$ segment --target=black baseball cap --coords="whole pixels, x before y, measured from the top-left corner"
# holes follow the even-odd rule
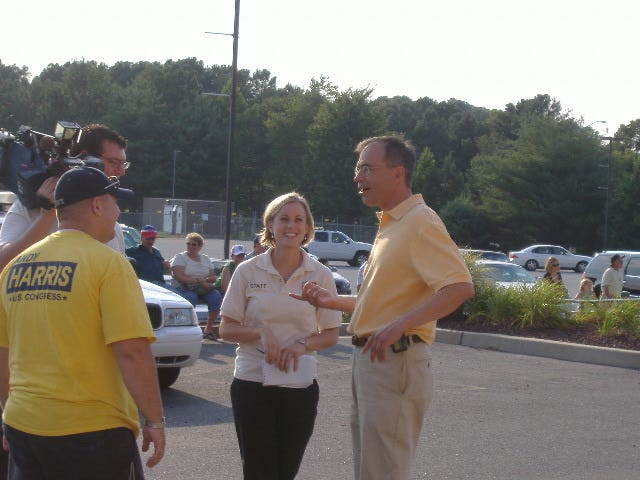
[[[127,189],[119,188],[119,181],[117,177],[108,177],[101,171],[95,168],[83,166],[73,168],[67,171],[61,176],[56,185],[54,195],[55,203],[55,207],[59,209],[77,202],[83,200],[107,194],[123,199],[131,199],[134,195],[134,191]]]
[[[611,258],[611,263],[612,263],[618,260],[626,258],[625,257],[618,254],[614,254]]]

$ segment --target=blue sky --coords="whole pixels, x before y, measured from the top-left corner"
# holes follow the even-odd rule
[[[436,100],[455,98],[488,108],[504,108],[505,104],[546,92],[561,102],[563,108],[586,124],[605,119],[608,125],[593,125],[602,133],[614,133],[619,124],[640,118],[637,51],[640,2],[633,0],[540,0],[534,1],[512,0],[412,0],[272,0],[241,0],[238,68],[267,68],[283,87],[287,82],[306,88],[311,79],[326,75],[339,89],[372,87],[374,96],[406,95],[414,99],[426,96]],[[232,37],[204,34],[208,31],[232,33],[235,0],[184,0],[180,2],[164,2],[111,0],[104,12],[98,8],[103,2],[74,3],[65,13],[55,1],[31,0],[32,7],[15,9],[14,19],[9,22],[6,8],[0,33],[0,61],[28,67],[35,76],[48,64],[80,59],[100,61],[110,65],[120,60],[151,61],[196,57],[207,65],[232,63]]]

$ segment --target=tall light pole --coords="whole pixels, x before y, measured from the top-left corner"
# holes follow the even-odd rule
[[[173,204],[175,197],[175,189],[176,169],[176,161],[177,153],[181,153],[181,151],[179,150],[174,149],[173,152],[173,165],[172,186],[172,195],[171,193],[172,204]]]
[[[607,168],[607,184],[605,190],[605,204],[604,221],[603,244],[603,251],[606,251],[607,247],[608,237],[608,225],[609,203],[609,199],[611,184],[611,175],[612,153],[612,142],[617,139],[614,137],[602,137],[603,140],[609,140],[609,148]]]
[[[224,252],[225,258],[229,258],[231,218],[231,170],[233,155],[234,136],[235,126],[235,111],[237,80],[237,63],[238,43],[239,21],[240,0],[235,0],[234,30],[233,34],[214,32],[204,32],[206,33],[220,35],[229,35],[233,36],[232,82],[231,88],[229,108],[229,121],[226,177],[225,208],[226,206],[225,217],[224,246]]]

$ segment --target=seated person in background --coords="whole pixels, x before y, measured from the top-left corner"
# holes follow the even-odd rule
[[[229,285],[231,278],[236,267],[245,260],[245,256],[246,252],[244,246],[239,244],[233,246],[231,252],[231,259],[223,268],[220,275],[216,281],[215,288],[217,289],[224,295]]]
[[[165,287],[164,274],[164,270],[169,270],[170,266],[169,261],[165,260],[158,249],[154,247],[154,243],[157,236],[157,231],[155,227],[151,225],[145,225],[141,230],[141,243],[136,246],[126,249],[126,255],[131,258],[135,259],[135,270],[138,277],[139,278]]]
[[[197,233],[193,232],[186,235],[186,242],[187,250],[175,255],[171,262],[171,267],[173,279],[172,284],[176,292],[185,298],[195,307],[199,299],[208,305],[208,315],[207,324],[204,331],[204,338],[210,340],[218,340],[213,330],[213,326],[218,316],[222,300],[220,292],[213,287],[216,277],[214,267],[210,258],[206,255],[200,252],[204,243],[203,237]]]
[[[253,251],[246,255],[245,260],[248,260],[267,251],[267,247],[263,245],[262,244],[259,236],[256,236],[253,241]]]

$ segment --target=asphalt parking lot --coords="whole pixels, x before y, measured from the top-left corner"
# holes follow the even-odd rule
[[[630,479],[637,477],[637,460],[640,456],[640,378],[638,370],[560,360],[497,351],[489,344],[479,348],[438,343],[433,346],[436,394],[423,428],[419,450],[411,479]],[[234,345],[226,343],[205,342],[200,359],[195,366],[184,370],[175,386],[163,393],[169,427],[167,456],[159,466],[147,473],[149,479],[229,479],[242,478],[228,391],[233,373]],[[319,355],[321,396],[316,428],[299,474],[299,479],[352,479],[349,422],[351,344],[344,337],[338,346]],[[183,249],[183,238],[159,239],[158,246],[166,258]],[[222,240],[206,240],[204,252],[215,258],[222,258]],[[571,296],[580,278],[579,274],[562,272]],[[355,284],[357,268],[335,263],[341,273]]]
[[[571,480],[636,479],[640,453],[640,376],[636,370],[572,362],[436,343],[432,348],[436,391],[422,433],[411,479],[567,479]],[[241,479],[242,475],[229,400],[229,387],[233,374],[234,344],[205,342],[200,358],[194,367],[185,369],[174,386],[163,393],[167,422],[168,451],[161,464],[148,472],[147,478],[159,480],[192,479]],[[321,391],[318,419],[298,479],[352,479],[349,419],[351,347],[347,338],[342,338],[337,346],[319,355],[319,380]]]

